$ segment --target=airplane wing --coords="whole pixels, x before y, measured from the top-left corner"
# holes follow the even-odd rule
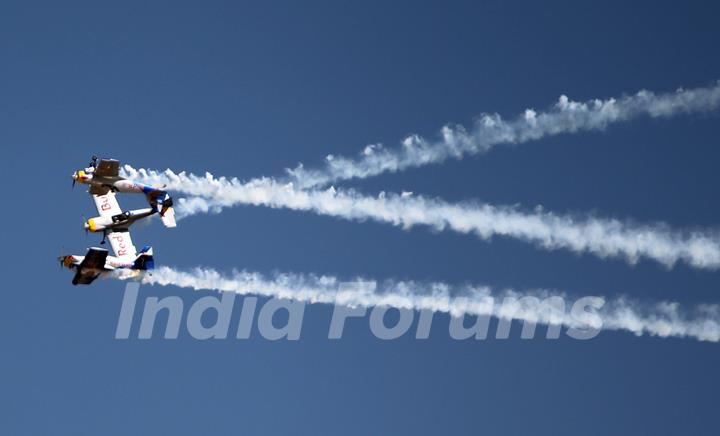
[[[72,284],[75,285],[80,284],[84,285],[88,285],[92,283],[99,275],[100,274],[85,274],[83,275],[79,270],[75,275],[72,280]]]
[[[83,260],[78,267],[75,275],[72,281],[73,285],[82,284],[87,285],[91,283],[99,276],[101,271],[105,268],[105,265],[108,254],[108,250],[93,247],[88,250]]]
[[[104,269],[106,261],[108,254],[108,250],[100,248],[92,247],[87,252],[83,260],[79,265],[78,269],[83,269],[87,268],[94,269]]]
[[[93,195],[93,199],[95,203],[98,212],[100,216],[112,218],[111,217],[122,213],[121,209],[114,193],[108,190],[104,194],[98,195]]]
[[[101,177],[119,177],[119,161],[112,159],[101,159],[96,168],[94,174]]]
[[[134,262],[137,255],[137,250],[132,241],[129,230],[124,230],[122,231],[112,231],[107,234],[107,238],[109,240],[115,254],[115,256],[126,262]]]

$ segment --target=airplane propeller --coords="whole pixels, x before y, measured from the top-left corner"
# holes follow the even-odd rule
[[[60,251],[60,255],[58,258],[60,270],[62,271],[64,265],[65,257],[64,252],[64,248],[61,247]]]

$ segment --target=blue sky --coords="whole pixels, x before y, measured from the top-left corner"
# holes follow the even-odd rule
[[[617,96],[644,88],[659,91],[710,85],[720,78],[718,8],[710,3],[610,2],[587,4],[577,2],[325,3],[276,2],[271,6],[223,1],[207,5],[177,2],[106,4],[5,2],[0,8],[0,169],[8,176],[2,227],[4,291],[0,305],[0,429],[7,434],[196,434],[200,432],[267,434],[672,434],[715,434],[718,344],[681,339],[658,339],[608,331],[589,341],[519,340],[453,341],[447,334],[447,318],[440,315],[428,340],[379,341],[364,322],[348,324],[342,341],[327,341],[330,307],[308,306],[300,342],[266,341],[255,334],[248,340],[197,341],[183,333],[178,340],[114,340],[124,283],[103,280],[89,287],[72,287],[68,271],[59,272],[55,259],[61,249],[79,253],[100,239],[83,233],[81,216],[94,214],[92,203],[79,187],[71,191],[70,173],[86,164],[91,154],[114,157],[136,166],[251,178],[278,175],[299,162],[317,166],[328,153],[353,155],[370,142],[394,146],[409,132],[434,136],[446,122],[467,124],[486,111],[512,117],[528,107],[547,108],[563,93],[577,100]],[[718,273],[679,265],[670,271],[655,262],[628,263],[559,251],[548,252],[515,240],[496,238],[489,242],[462,235],[419,228],[406,231],[376,223],[356,223],[304,213],[242,206],[214,215],[188,217],[172,232],[155,222],[134,232],[136,244],[153,244],[157,263],[183,268],[201,265],[223,270],[281,271],[487,284],[497,287],[561,289],[576,294],[625,295],[654,301],[668,299],[688,304],[717,302]],[[344,184],[367,193],[408,190],[453,201],[475,199],[494,204],[540,205],[559,213],[591,213],[641,222],[663,222],[677,229],[717,229],[718,113],[661,119],[641,119],[602,131],[553,137],[475,157]],[[208,293],[170,287],[144,287],[142,296],[180,295],[187,305]],[[141,207],[142,198],[120,199],[129,207]]]

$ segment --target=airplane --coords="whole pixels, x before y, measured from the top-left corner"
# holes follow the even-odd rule
[[[62,266],[76,271],[72,281],[73,285],[83,284],[88,285],[101,276],[117,271],[119,278],[128,278],[137,277],[140,271],[150,270],[154,268],[154,261],[152,247],[148,246],[143,247],[139,254],[135,255],[135,249],[129,237],[129,233],[124,235],[120,232],[115,232],[117,243],[126,254],[122,256],[110,256],[107,249],[96,247],[89,248],[84,256],[76,255],[65,255],[58,258]]]
[[[121,278],[129,278],[137,276],[138,272],[154,268],[154,261],[152,247],[146,246],[138,253],[130,237],[129,227],[138,220],[158,212],[156,208],[122,212],[114,193],[108,190],[104,195],[92,195],[100,216],[89,220],[85,225],[89,231],[104,231],[102,245],[107,237],[109,241],[115,256],[110,256],[107,249],[96,247],[89,248],[85,256],[73,255],[61,256],[58,259],[63,267],[77,271],[72,281],[73,285],[82,284],[91,284],[96,278],[114,271]]]
[[[167,192],[160,188],[129,180],[119,176],[119,161],[112,159],[100,159],[98,163],[98,157],[93,156],[90,165],[83,170],[76,171],[72,174],[73,188],[77,182],[84,184],[88,184],[90,193],[95,196],[103,196],[109,192],[144,193],[148,201],[153,208],[158,208],[161,219],[167,227],[175,227],[176,223],[173,208],[173,200]]]
[[[88,219],[84,224],[85,230],[91,232],[103,232],[103,238],[100,244],[104,244],[108,234],[112,232],[120,232],[127,231],[131,225],[141,219],[149,217],[156,213],[160,212],[156,204],[149,208],[124,211],[120,208],[114,192],[109,190],[105,194],[101,195],[93,194],[92,196],[100,216]],[[163,221],[166,227],[175,227],[175,222],[166,212],[166,217]]]

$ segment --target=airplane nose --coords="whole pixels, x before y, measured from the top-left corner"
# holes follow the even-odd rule
[[[73,256],[69,255],[65,256],[61,256],[57,259],[60,261],[61,265],[69,269],[72,264],[73,264],[74,260]]]

